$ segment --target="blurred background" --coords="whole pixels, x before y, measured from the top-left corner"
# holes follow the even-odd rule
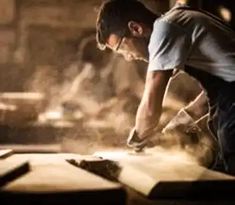
[[[104,52],[97,49],[95,38],[95,26],[97,11],[103,0],[0,0],[0,131],[0,147],[9,147],[13,146],[19,149],[25,149],[25,145],[29,145],[33,150],[37,149],[42,150],[49,146],[48,150],[54,150],[84,153],[89,153],[104,147],[121,147],[125,146],[126,137],[130,129],[134,124],[134,116],[142,94],[147,64],[140,62],[127,62],[120,56],[109,51]],[[161,119],[160,126],[164,126],[178,110],[193,99],[200,91],[198,84],[185,74],[180,74],[172,81],[166,98],[164,102],[164,113]],[[221,18],[235,28],[234,16],[235,2],[230,0],[206,0],[184,1],[177,1],[210,11]],[[164,13],[176,4],[175,0],[141,0],[145,5],[154,12]]]

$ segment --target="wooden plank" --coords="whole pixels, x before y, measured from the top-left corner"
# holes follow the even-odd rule
[[[14,150],[14,153],[56,153],[61,152],[61,144],[57,144],[59,143],[55,144],[3,144],[0,145],[0,149],[10,149]]]
[[[11,155],[13,154],[13,150],[11,149],[5,149],[1,150],[0,148],[0,159],[2,159],[6,158]]]
[[[209,199],[213,198],[222,199],[231,199],[235,200],[234,192],[235,188],[235,178],[232,176],[210,170],[204,167],[202,167],[192,161],[192,158],[188,158],[184,153],[164,151],[160,149],[156,149],[154,151],[137,154],[130,154],[124,151],[118,152],[105,152],[95,154],[107,159],[115,160],[121,168],[117,177],[118,181],[130,187],[152,199],[168,199],[172,198],[179,199]]]
[[[116,205],[125,204],[125,192],[119,184],[111,182],[107,180],[81,169],[74,167],[65,161],[66,158],[71,158],[71,155],[49,154],[19,154],[15,156],[12,156],[11,161],[16,161],[20,159],[29,160],[31,165],[31,172],[4,186],[0,195],[0,200],[10,204],[28,204],[30,198],[30,203],[35,204],[41,203],[42,204],[68,204],[68,202],[76,204],[112,204]],[[15,197],[8,197],[13,195]]]
[[[26,161],[20,161],[12,163],[11,163],[6,160],[1,160],[0,163],[0,187],[5,185],[9,182],[26,173],[29,171],[29,163]]]

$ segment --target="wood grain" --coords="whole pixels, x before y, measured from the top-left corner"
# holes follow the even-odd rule
[[[193,159],[182,152],[161,150],[162,149],[156,149],[152,150],[148,150],[144,153],[134,154],[123,151],[121,152],[108,152],[98,153],[98,155],[104,158],[116,161],[121,168],[118,177],[118,181],[152,199],[210,199],[214,198],[221,199],[227,199],[231,198],[234,200],[235,181],[234,177],[226,174],[214,171],[198,165]]]
[[[116,205],[121,204],[125,204],[125,192],[119,183],[114,183],[86,171],[73,166],[66,162],[65,159],[72,157],[74,155],[58,154],[19,154],[10,157],[9,161],[14,162],[20,160],[29,160],[31,167],[31,172],[23,176],[8,184],[2,188],[2,194],[0,194],[0,200],[10,204],[51,204],[62,204],[64,205],[69,203],[78,204],[112,204]]]

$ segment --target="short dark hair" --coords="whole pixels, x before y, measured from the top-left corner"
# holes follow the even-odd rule
[[[157,15],[152,12],[143,5],[143,4],[136,0],[110,0],[105,2],[101,5],[97,19],[96,28],[96,37],[99,48],[103,50],[106,48],[105,44],[110,34],[115,34],[120,36],[125,34],[127,30],[128,21],[129,22],[130,20],[145,24],[152,27],[153,23],[157,17]]]

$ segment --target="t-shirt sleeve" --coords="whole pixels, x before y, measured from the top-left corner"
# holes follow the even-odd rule
[[[167,21],[159,20],[154,23],[154,27],[151,36],[148,48],[149,50],[149,60],[148,71],[164,70],[168,70],[180,67],[184,65],[189,55],[191,44],[190,38],[188,34],[184,29],[177,25]]]

